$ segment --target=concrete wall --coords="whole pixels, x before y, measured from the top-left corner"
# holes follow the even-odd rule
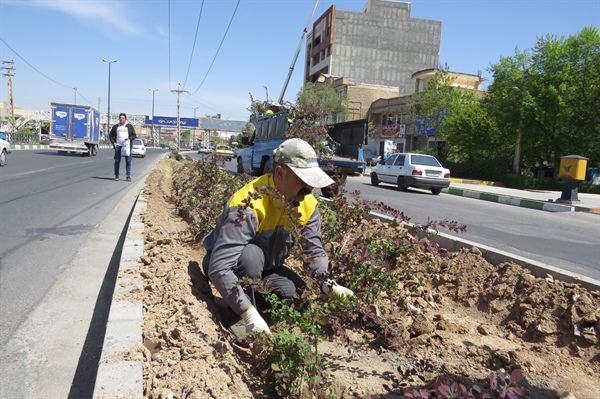
[[[334,26],[334,41],[331,47],[330,75],[347,77],[351,81],[378,85],[399,87],[399,95],[414,93],[414,83],[411,79],[412,74],[419,70],[438,67],[442,25],[441,21],[410,18],[410,3],[395,2],[384,0],[370,0],[365,7],[365,13],[336,10]]]

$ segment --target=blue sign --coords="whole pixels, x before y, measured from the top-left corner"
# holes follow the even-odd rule
[[[425,117],[421,116],[423,117],[418,117],[415,119],[414,128],[414,133],[413,131],[414,136],[425,135],[430,136],[434,136],[436,132],[436,131],[435,127],[429,125],[428,121],[429,117]]]
[[[152,122],[152,118],[149,116],[145,116],[145,124],[150,125],[155,124],[153,125],[164,126],[177,127],[177,117],[156,116],[155,114],[154,119],[154,123]],[[199,126],[199,122],[197,118],[180,118],[179,125],[181,127],[192,128],[196,128]]]

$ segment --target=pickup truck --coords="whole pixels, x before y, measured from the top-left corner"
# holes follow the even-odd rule
[[[291,137],[286,135],[289,122],[288,113],[285,109],[272,115],[258,117],[254,114],[250,118],[250,122],[254,125],[255,129],[251,137],[242,137],[242,144],[248,146],[238,151],[237,162],[237,173],[248,173],[257,176],[272,172],[273,152],[282,142]],[[347,153],[341,153],[323,156],[318,161],[322,169],[330,176],[337,175],[340,184],[344,183],[348,174],[360,174],[364,172],[365,163],[362,159],[362,144],[366,139],[367,125],[361,120],[358,124],[360,134],[353,134],[357,143],[351,144],[345,148],[356,147],[356,158],[352,159]],[[330,197],[336,191],[336,187],[320,189],[324,197]],[[334,148],[341,148],[337,139],[330,147]],[[334,132],[333,125],[329,127],[329,132]]]

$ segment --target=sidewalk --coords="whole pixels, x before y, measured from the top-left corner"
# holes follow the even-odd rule
[[[600,195],[596,194],[578,193],[577,197],[579,201],[571,201],[571,203],[566,203],[556,202],[561,198],[562,192],[556,191],[525,190],[513,189],[494,185],[494,182],[488,182],[475,180],[459,179],[451,179],[450,187],[441,191],[445,193],[517,206],[553,212],[564,212],[568,211],[585,212],[600,214]]]

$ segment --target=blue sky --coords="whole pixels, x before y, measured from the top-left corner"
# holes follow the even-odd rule
[[[49,109],[51,101],[91,105],[106,113],[108,93],[108,64],[101,59],[118,60],[111,65],[111,113],[125,112],[131,114],[151,115],[154,89],[154,115],[177,116],[177,94],[173,92],[181,83],[180,116],[187,117],[221,114],[223,119],[247,120],[251,94],[255,99],[265,100],[267,90],[270,99],[279,97],[301,37],[315,3],[310,0],[111,0],[0,0],[0,61],[14,61],[13,96],[15,106],[30,109]],[[452,71],[488,75],[487,68],[504,56],[513,56],[516,49],[531,49],[540,37],[550,34],[559,37],[574,35],[587,25],[600,29],[600,0],[495,0],[414,0],[412,6],[411,17],[442,21],[440,64],[447,64]],[[334,3],[338,9],[361,12],[367,0],[354,1],[319,1],[311,23]],[[292,102],[303,82],[304,43],[284,99]],[[3,76],[0,82],[0,101],[7,101],[7,77]]]

